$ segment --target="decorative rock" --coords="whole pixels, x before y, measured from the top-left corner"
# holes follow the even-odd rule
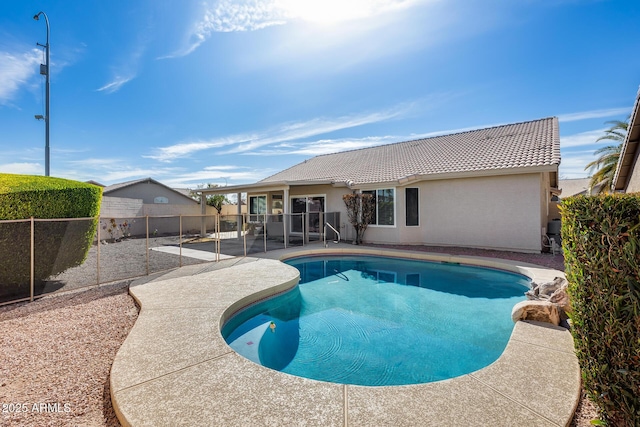
[[[520,320],[530,320],[551,323],[558,326],[560,322],[560,317],[558,307],[552,303],[544,301],[522,301],[514,306],[512,310],[512,319],[515,323]]]
[[[560,309],[566,313],[571,313],[572,309],[570,300],[567,289],[568,289],[568,282],[565,281],[560,288],[553,293],[549,298],[549,302],[556,304]]]
[[[563,277],[557,277],[551,282],[549,282],[538,285],[537,290],[537,294],[542,298],[548,299],[551,295],[561,287],[566,281]]]

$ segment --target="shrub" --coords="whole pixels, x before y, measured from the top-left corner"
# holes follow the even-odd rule
[[[371,194],[362,193],[344,194],[343,196],[343,200],[347,209],[347,214],[349,222],[354,228],[356,232],[355,244],[362,244],[364,233],[374,217],[375,211],[375,202]]]
[[[569,282],[569,291],[574,312],[572,316],[572,331],[576,352],[582,371],[583,382],[589,396],[600,408],[604,419],[608,424],[618,426],[640,426],[640,195],[618,195],[592,197],[577,197],[564,200],[560,208],[563,217],[562,230],[566,275]]]
[[[18,220],[32,217],[39,219],[92,218],[87,220],[34,222],[35,236],[35,283],[41,285],[49,276],[61,273],[69,268],[82,264],[86,258],[94,237],[98,220],[102,191],[98,186],[57,178],[7,174],[0,174],[0,220]],[[20,297],[29,296],[30,276],[30,222],[0,223],[0,292],[2,296]]]

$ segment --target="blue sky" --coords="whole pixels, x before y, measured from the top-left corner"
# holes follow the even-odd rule
[[[45,52],[35,42],[46,43],[46,22],[31,19],[39,10],[47,13],[51,28],[51,175],[84,181],[93,179],[106,185],[150,176],[170,186],[195,188],[206,183],[233,185],[254,182],[315,155],[483,127],[555,116],[559,117],[562,153],[561,178],[586,177],[584,167],[603,144],[594,142],[612,120],[623,120],[630,114],[640,82],[639,28],[640,4],[637,0],[232,0],[43,1],[3,0],[0,4],[0,172],[44,175],[44,123],[33,116],[44,113],[44,77],[38,73]]]

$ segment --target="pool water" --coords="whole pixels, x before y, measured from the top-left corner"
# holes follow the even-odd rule
[[[295,258],[286,262],[301,271],[301,283],[291,291],[251,306],[234,315],[223,327],[222,333],[229,345],[239,354],[266,367],[294,375],[330,382],[374,386],[426,383],[455,377],[481,369],[496,360],[504,350],[514,326],[510,316],[513,305],[525,299],[524,292],[529,288],[530,280],[524,276],[499,270],[469,266],[390,258],[357,256]]]

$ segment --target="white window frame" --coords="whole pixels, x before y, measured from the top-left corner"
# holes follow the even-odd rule
[[[247,208],[249,216],[249,222],[261,222],[259,218],[266,218],[268,208],[267,204],[268,200],[268,198],[267,194],[256,194],[248,196],[248,204]],[[254,198],[258,198],[260,197],[264,197],[265,199],[265,212],[263,213],[252,213],[251,210],[251,199]]]
[[[293,210],[292,212],[293,206],[293,200],[299,198],[305,198],[307,204],[309,198],[313,198],[322,197],[324,200],[322,213],[324,218],[327,211],[327,198],[326,194],[310,194],[290,195],[289,200],[289,206],[291,211],[290,214],[294,215]],[[290,221],[289,232],[290,234],[297,235],[302,234],[301,232],[293,231],[292,229],[293,225],[293,221]],[[321,226],[319,232],[311,232],[308,234],[317,235],[323,231]],[[305,213],[309,213],[307,210]]]
[[[369,227],[380,228],[396,228],[398,222],[397,211],[397,194],[396,187],[379,187],[381,188],[363,189],[362,190],[363,193],[369,191],[376,191],[376,207],[375,205],[376,213],[376,223],[369,224]],[[381,190],[393,190],[393,208],[394,224],[381,224],[383,225],[377,223],[379,218],[378,211],[378,197],[377,192]]]

